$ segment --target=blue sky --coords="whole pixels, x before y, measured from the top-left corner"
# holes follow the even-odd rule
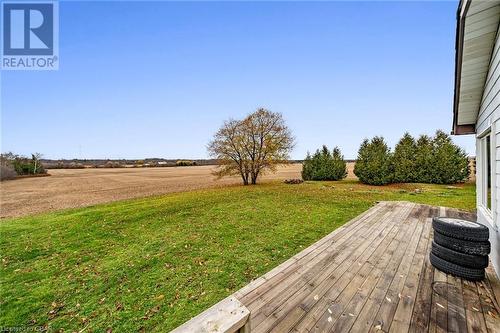
[[[362,138],[382,134],[392,146],[404,132],[432,134],[436,129],[451,130],[454,69],[454,51],[456,2],[120,2],[80,2],[66,1],[60,3],[60,62],[58,71],[1,72],[1,128],[2,150],[26,154],[37,151],[49,158],[206,158],[206,143],[225,119],[242,117],[260,106],[283,113],[298,142],[292,156],[298,159],[323,144],[339,146],[347,158],[354,158]],[[474,154],[474,139],[469,136],[454,138],[469,154]]]

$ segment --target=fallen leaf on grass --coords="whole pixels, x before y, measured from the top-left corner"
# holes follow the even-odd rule
[[[48,312],[49,318],[49,319],[53,319],[57,314],[64,306],[65,305],[60,303],[54,302],[51,303],[52,309]]]
[[[154,307],[146,312],[146,313],[142,318],[143,320],[147,320],[153,316],[154,314],[159,312],[160,308],[160,306],[156,306]]]

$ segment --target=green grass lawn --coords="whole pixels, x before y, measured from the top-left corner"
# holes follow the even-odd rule
[[[362,185],[355,181],[319,182],[290,185],[275,183],[244,187],[240,186],[173,194],[163,196],[132,200],[23,218],[0,221],[0,238],[1,254],[0,327],[48,326],[49,331],[66,331],[105,332],[108,327],[114,332],[154,331],[164,332],[174,328],[321,238],[381,200],[401,200],[473,210],[475,206],[475,185],[469,184],[452,187],[420,184],[377,187]],[[416,188],[423,189],[422,193],[414,193]]]

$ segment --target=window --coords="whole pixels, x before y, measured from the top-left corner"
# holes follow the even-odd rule
[[[491,157],[492,153],[491,146],[491,136],[492,135],[488,134],[481,138],[481,151],[482,155],[480,168],[481,176],[481,184],[482,182],[481,191],[481,202],[482,206],[491,212],[492,206],[492,164]]]
[[[487,192],[486,197],[487,201],[486,204],[487,208],[491,211],[492,205],[492,190],[491,181],[492,177],[491,158],[491,135],[486,136],[486,160],[485,158],[486,164],[486,179],[487,183],[485,187],[486,187]]]

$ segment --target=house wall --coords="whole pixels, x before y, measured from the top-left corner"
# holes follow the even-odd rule
[[[478,222],[485,224],[490,230],[490,241],[492,244],[492,251],[490,258],[498,276],[500,276],[500,168],[500,63],[500,35],[497,33],[496,41],[492,56],[476,125],[477,140],[476,144],[477,158],[477,190]],[[481,197],[484,187],[484,180],[482,176],[481,171],[486,162],[484,151],[481,146],[481,138],[489,132],[491,136],[491,143],[492,151],[491,155],[492,179],[492,208],[490,212],[481,205]]]

